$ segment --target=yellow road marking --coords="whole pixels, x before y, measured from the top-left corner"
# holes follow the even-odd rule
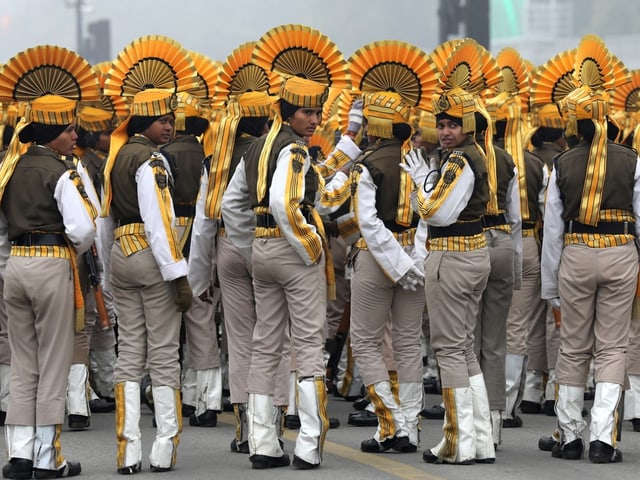
[[[353,448],[329,441],[325,441],[324,448],[324,452],[375,468],[399,479],[406,480],[444,480],[443,478],[430,474],[425,471],[395,460],[387,458],[392,455],[365,453]],[[219,415],[218,420],[224,423],[235,425],[235,417],[231,414],[227,412]],[[284,437],[290,441],[295,442],[297,435],[296,431],[285,430]]]

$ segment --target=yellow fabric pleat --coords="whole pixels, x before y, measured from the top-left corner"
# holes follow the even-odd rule
[[[30,122],[23,120],[21,120],[16,127],[13,135],[0,166],[0,201],[2,200],[5,189],[10,179],[14,172],[22,151],[22,146],[19,140],[19,134]]]
[[[386,406],[375,390],[374,384],[367,386],[367,392],[370,400],[373,406],[378,419],[379,426],[378,427],[379,436],[381,441],[385,440],[394,436],[396,432],[395,427],[395,423],[392,412]]]
[[[327,409],[327,391],[324,377],[319,376],[314,377],[314,385],[318,409],[318,413],[321,424],[321,429],[318,447],[320,456],[322,455],[327,431],[329,430],[329,423],[330,425]]]
[[[124,392],[125,382],[119,382],[114,385],[114,393],[116,410],[115,411],[115,419],[116,439],[117,445],[116,460],[117,468],[124,467],[127,442],[126,436],[124,435],[125,419],[125,401],[126,401]]]
[[[110,137],[110,142],[109,153],[105,161],[103,175],[103,193],[101,209],[101,216],[106,218],[109,214],[112,197],[111,182],[111,172],[115,163],[115,160],[120,149],[125,145],[129,138],[127,134],[127,128],[131,117],[129,117],[113,131]]]
[[[235,101],[230,101],[227,108],[227,115],[223,117],[219,123],[215,137],[212,154],[209,172],[209,182],[207,188],[207,193],[205,207],[205,214],[207,218],[214,219],[220,218],[220,213],[222,196],[227,186],[229,172],[236,136],[237,127],[241,117],[239,104]]]
[[[521,215],[523,219],[529,219],[530,216],[527,191],[526,174],[526,167],[524,157],[523,130],[522,114],[520,106],[517,103],[517,99],[508,104],[509,117],[506,122],[506,127],[504,139],[505,141],[505,149],[512,157],[517,168]]]
[[[398,372],[396,371],[388,371],[391,392],[398,405],[400,405],[399,390]]]
[[[443,427],[443,431],[445,439],[445,443],[440,452],[440,456],[446,458],[455,458],[458,450],[458,441],[459,437],[457,407],[455,399],[455,389],[451,388],[442,388],[442,394],[444,406],[446,413]]]
[[[55,459],[56,464],[55,465],[56,469],[58,469],[62,466],[65,461],[65,458],[62,453],[61,441],[62,425],[57,423],[55,426],[55,433],[53,441],[53,445],[55,453]]]
[[[274,108],[274,116],[273,123],[268,133],[259,158],[258,168],[257,191],[257,198],[258,202],[262,201],[266,195],[269,157],[270,157],[274,141],[280,131],[282,124],[282,118],[279,108]]]
[[[74,297],[74,310],[75,332],[79,332],[83,330],[85,325],[85,317],[84,298],[80,282],[77,261],[75,260],[76,256],[76,251],[71,242],[67,239],[67,245],[73,259],[71,262],[70,261],[73,275]]]
[[[166,238],[174,261],[178,261],[182,259],[182,250],[177,239],[177,234],[171,213],[173,211],[172,200],[168,187],[160,188],[156,182],[155,188],[157,200],[160,207],[161,215]],[[163,175],[168,177],[169,175],[165,168],[165,164],[159,154],[154,152],[151,159],[150,164],[156,178]]]
[[[476,100],[476,109],[487,121],[487,128],[484,139],[484,152],[482,148],[479,153],[484,154],[488,175],[489,198],[486,215],[495,215],[499,214],[497,198],[497,174],[495,152],[492,139],[493,135],[492,121],[489,114],[479,100]]]
[[[185,221],[183,226],[185,227],[182,230],[182,234],[178,240],[178,245],[181,251],[184,251],[185,246],[188,239],[190,239],[190,235],[194,219],[193,217],[179,217],[179,219],[184,219]],[[178,219],[175,220],[178,221]]]
[[[404,170],[400,170],[400,176],[399,195],[397,207],[396,222],[400,225],[407,227],[411,225],[413,217],[413,210],[411,206],[411,194],[416,185],[408,174]],[[402,162],[405,156],[410,151],[410,139],[402,144],[400,162]]]
[[[592,103],[593,121],[595,128],[595,133],[591,144],[587,166],[587,170],[582,195],[578,220],[583,223],[590,225],[597,225],[599,218],[599,212],[602,199],[602,194],[606,171],[606,157],[607,127],[605,117],[606,106],[601,102],[596,101]]]
[[[131,224],[127,224],[116,228],[114,232],[114,240],[119,242],[124,255],[127,257],[141,250],[148,248],[150,245],[146,237],[143,223],[133,223]]]

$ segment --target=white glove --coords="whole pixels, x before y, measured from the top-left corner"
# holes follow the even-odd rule
[[[398,284],[401,285],[404,290],[416,291],[417,288],[424,285],[424,274],[413,264],[408,271],[398,280]]]
[[[400,163],[400,167],[411,176],[417,186],[422,187],[430,171],[423,156],[419,150],[414,149],[405,155],[405,163]]]
[[[356,134],[360,131],[363,121],[363,101],[360,99],[356,99],[353,103],[348,115],[348,123],[347,132],[350,132]]]
[[[555,297],[549,300],[549,301],[553,309],[554,308],[560,310],[561,308],[560,298],[559,297]]]

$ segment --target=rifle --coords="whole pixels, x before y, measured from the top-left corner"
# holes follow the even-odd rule
[[[337,331],[333,339],[328,339],[326,343],[326,350],[330,355],[327,362],[326,373],[327,383],[332,386],[336,377],[340,360],[346,339],[348,335],[350,324],[350,302],[347,301],[345,305]]]
[[[89,279],[94,291],[95,301],[99,319],[99,325],[102,330],[107,330],[111,328],[111,323],[108,315],[100,282],[100,277],[97,264],[98,255],[95,243],[85,252],[85,257],[89,270]]]

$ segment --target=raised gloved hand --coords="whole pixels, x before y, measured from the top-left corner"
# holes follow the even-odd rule
[[[422,155],[420,150],[413,149],[405,157],[405,163],[400,163],[400,167],[411,176],[417,186],[422,187],[426,178],[429,175],[430,169]]]
[[[175,303],[177,306],[177,311],[183,313],[184,313],[190,309],[193,299],[193,294],[189,283],[187,277],[180,277],[172,281],[175,288]]]
[[[417,288],[424,285],[424,274],[413,264],[410,269],[398,280],[398,284],[402,286],[404,290],[416,291]]]
[[[357,134],[360,130],[362,126],[363,120],[363,101],[360,99],[356,99],[353,103],[348,115],[348,121],[347,132]]]

